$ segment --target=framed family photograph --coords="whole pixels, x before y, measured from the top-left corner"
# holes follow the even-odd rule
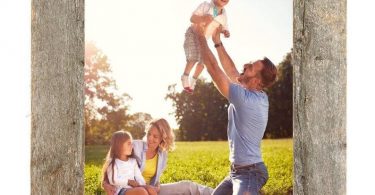
[[[31,194],[145,194],[215,194],[346,194],[346,1],[252,0],[131,1],[121,0],[68,0],[60,2],[33,0],[31,16],[31,50],[32,54],[31,83]]]

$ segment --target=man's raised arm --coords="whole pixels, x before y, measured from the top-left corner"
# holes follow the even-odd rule
[[[226,51],[220,39],[220,36],[221,28],[218,28],[214,34],[213,33],[212,39],[214,43],[222,66],[226,74],[230,79],[232,82],[237,83],[238,83],[237,79],[240,75],[237,69],[236,68],[234,63]]]
[[[228,99],[229,91],[229,86],[230,82],[228,78],[220,68],[218,65],[217,61],[209,48],[207,44],[206,38],[204,37],[203,32],[201,28],[196,29],[201,48],[201,55],[208,72],[212,78],[216,86],[216,87],[222,95]]]

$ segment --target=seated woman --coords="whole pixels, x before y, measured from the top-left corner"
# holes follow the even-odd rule
[[[145,183],[154,187],[147,190],[153,190],[160,195],[188,195],[192,194],[197,195],[208,195],[212,193],[213,189],[190,181],[183,181],[165,184],[160,184],[160,177],[166,167],[168,152],[174,150],[174,134],[168,123],[165,119],[158,119],[150,122],[146,129],[146,137],[142,140],[133,140],[133,149],[143,176],[146,181]],[[107,175],[104,175],[102,185],[107,194],[112,195],[117,195],[115,186],[109,184]]]

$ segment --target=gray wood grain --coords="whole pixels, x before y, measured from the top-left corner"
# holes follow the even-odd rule
[[[84,105],[84,96],[83,92],[84,86],[83,76],[84,56],[84,0],[51,1],[45,0],[32,0],[31,39],[32,64],[31,83],[31,110],[32,114],[31,135],[31,194],[84,194],[84,119],[83,115]]]
[[[294,12],[293,53],[292,61],[294,69],[293,119],[294,137],[294,194],[334,194],[341,195],[346,193],[346,68],[346,0],[318,0],[314,1],[300,0],[294,0]]]

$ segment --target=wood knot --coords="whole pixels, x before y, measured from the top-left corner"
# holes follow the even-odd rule
[[[320,61],[324,59],[320,56],[316,56],[314,59],[314,60],[319,61]]]

